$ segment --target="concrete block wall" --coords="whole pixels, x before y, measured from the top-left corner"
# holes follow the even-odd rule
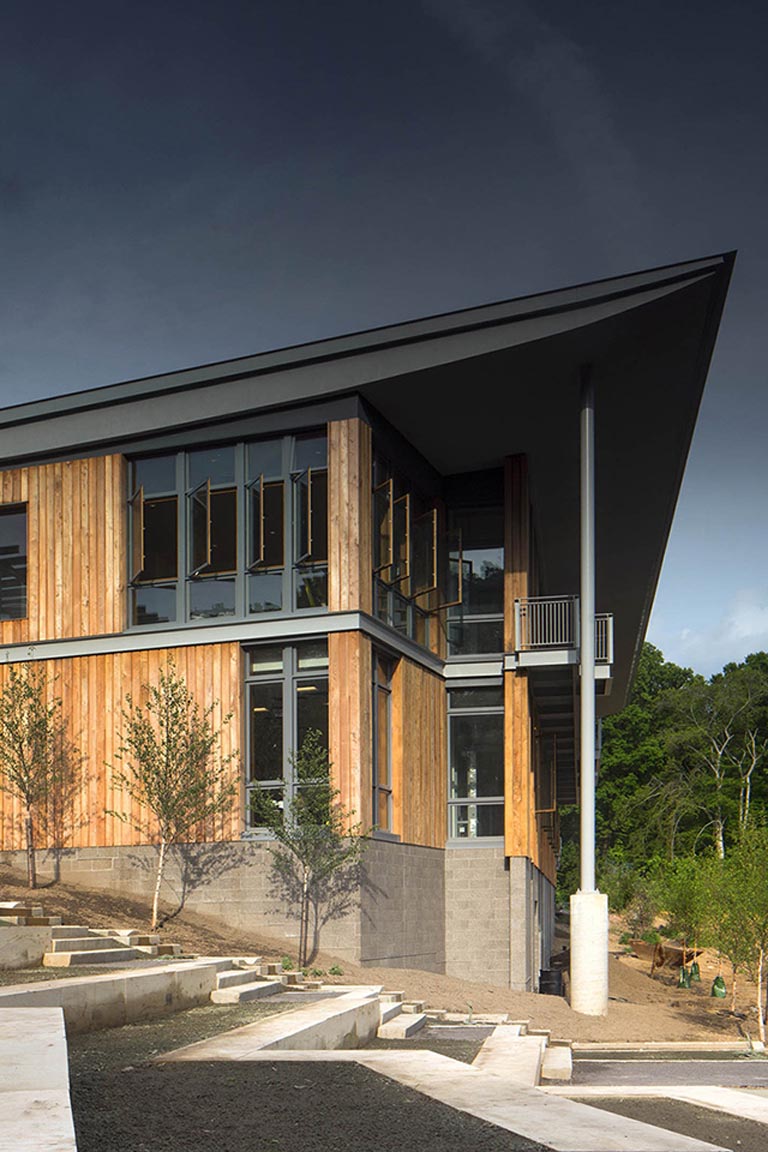
[[[502,844],[450,847],[445,850],[445,918],[446,974],[508,987],[510,976],[510,885]]]
[[[445,969],[444,929],[445,917],[445,887],[444,854],[442,850],[374,839],[367,848],[364,859],[365,879],[362,893],[360,962],[374,966],[415,968],[442,973]]]

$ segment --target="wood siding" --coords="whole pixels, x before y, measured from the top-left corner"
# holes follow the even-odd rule
[[[370,613],[372,609],[372,452],[370,427],[359,418],[333,422],[328,425],[329,491],[328,501],[329,517],[329,611],[361,610]]]
[[[126,517],[125,458],[116,455],[9,470],[0,474],[0,504],[27,504],[27,618],[0,622],[0,644],[28,643],[121,632],[126,622]]]
[[[393,780],[393,830],[406,843],[443,848],[446,842],[447,820],[447,705],[445,685],[442,678],[402,657],[398,662],[392,678],[392,758]]]
[[[527,672],[510,670],[504,674],[505,725],[504,730],[505,786],[505,851],[507,855],[528,857],[554,884],[556,877],[555,856],[543,826],[543,820],[535,814],[542,789],[537,786],[537,757],[535,753],[535,728]],[[504,588],[505,650],[511,653],[515,649],[514,600],[532,595],[535,584],[527,458],[517,454],[505,460],[505,575]]]
[[[159,671],[171,657],[201,708],[217,700],[211,723],[221,732],[222,754],[240,751],[241,737],[242,656],[239,643],[217,645],[202,645],[170,650],[102,655],[45,662],[52,695],[60,697],[73,761],[82,765],[81,783],[72,796],[71,809],[65,824],[64,847],[90,847],[139,844],[148,841],[130,825],[138,819],[145,820],[149,817],[115,786],[114,773],[120,741],[121,711],[128,693],[136,700],[142,699],[142,686],[157,681]],[[8,794],[0,789],[0,831],[3,849],[23,848],[21,808]],[[206,838],[221,839],[238,838],[243,827],[243,784],[230,816]],[[238,757],[231,763],[232,778],[241,783],[244,774]],[[0,691],[8,678],[9,666],[0,664]],[[113,812],[126,812],[131,819],[121,821]],[[233,715],[228,725],[222,722],[228,713]]]
[[[335,787],[339,789],[341,802],[354,814],[353,821],[370,827],[372,816],[372,722],[371,712],[372,690],[372,652],[370,640],[359,632],[329,633],[329,750]]]

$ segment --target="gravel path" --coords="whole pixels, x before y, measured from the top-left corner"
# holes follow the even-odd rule
[[[543,1147],[432,1100],[354,1063],[252,1064],[241,1062],[154,1064],[149,1061],[159,1054],[290,1008],[292,1003],[278,1004],[272,1001],[229,1007],[205,1006],[158,1021],[74,1037],[70,1040],[70,1077],[79,1152],[359,1152],[520,1152],[543,1152]]]

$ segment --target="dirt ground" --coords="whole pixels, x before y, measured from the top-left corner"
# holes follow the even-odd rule
[[[617,935],[621,925],[616,921],[613,926],[609,976],[610,1000],[607,1018],[588,1018],[572,1011],[564,998],[513,991],[488,984],[410,969],[361,967],[321,952],[313,965],[326,971],[337,962],[344,973],[336,982],[383,984],[387,989],[403,990],[408,999],[424,1000],[428,1007],[464,1013],[506,1012],[515,1020],[530,1020],[533,1027],[550,1029],[554,1037],[586,1041],[645,1041],[722,1040],[756,1037],[755,1013],[750,1009],[754,990],[744,983],[740,991],[736,1017],[730,1011],[730,972],[724,973],[729,986],[728,1000],[711,999],[710,989],[718,968],[715,956],[701,956],[702,983],[689,990],[676,988],[676,972],[668,968],[649,978],[649,962],[621,954]],[[36,890],[34,898],[50,914],[61,914],[66,922],[98,927],[146,927],[149,916],[146,903],[70,884],[58,884]],[[258,955],[277,960],[285,953],[285,944],[263,935],[215,928],[194,913],[182,912],[168,921],[161,931],[164,939],[182,944],[185,954],[212,955]],[[0,900],[28,900],[30,894],[21,875],[0,867]]]

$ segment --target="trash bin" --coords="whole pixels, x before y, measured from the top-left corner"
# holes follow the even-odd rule
[[[544,969],[540,970],[539,985],[539,992],[543,994],[561,996],[563,995],[563,974],[561,970],[557,969]]]

